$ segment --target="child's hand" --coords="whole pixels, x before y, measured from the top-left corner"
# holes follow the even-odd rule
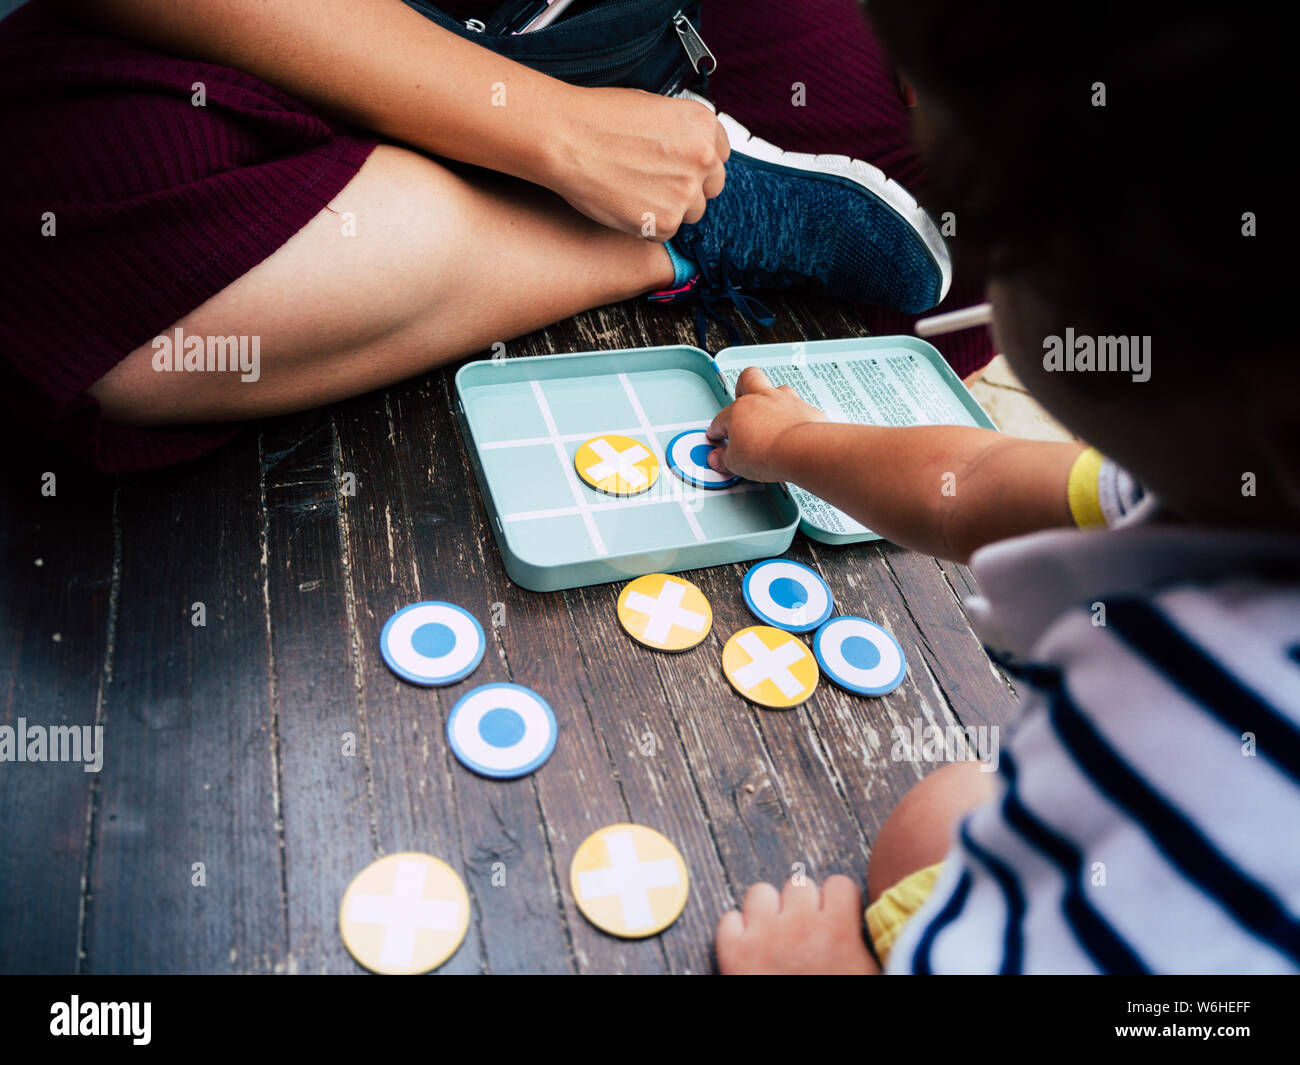
[[[859,889],[848,877],[838,875],[829,877],[821,888],[810,882],[798,887],[788,882],[782,891],[764,882],[751,887],[744,898],[743,911],[732,910],[721,918],[716,931],[715,948],[721,974],[874,974],[880,971],[866,946],[862,934],[863,914]]]
[[[788,479],[784,454],[790,432],[808,424],[828,420],[823,412],[803,401],[789,385],[774,387],[760,368],[748,367],[739,377],[736,387],[737,400],[717,415],[708,429],[709,440],[719,443],[709,458],[709,465],[720,472],[734,474],[756,481],[775,481]]]

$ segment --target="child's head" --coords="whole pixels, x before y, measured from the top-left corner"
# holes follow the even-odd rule
[[[952,211],[959,265],[988,275],[1000,345],[1027,387],[1066,425],[1129,468],[1155,492],[1193,520],[1292,526],[1300,515],[1300,380],[1284,329],[1295,271],[1282,231],[1291,228],[1280,205],[1292,155],[1288,47],[1284,27],[1269,27],[1249,3],[1172,6],[1162,13],[1132,4],[1113,16],[1104,5],[1058,5],[1001,0],[961,5],[932,0],[871,0],[870,13],[919,100],[917,134],[928,168],[928,204],[937,215]]]

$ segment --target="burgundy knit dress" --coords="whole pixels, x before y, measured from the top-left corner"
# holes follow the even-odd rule
[[[0,23],[0,415],[109,471],[141,469],[194,458],[226,441],[239,426],[139,429],[107,423],[85,391],[112,367],[277,250],[350,182],[376,144],[376,139],[323,116],[256,77],[208,63],[169,57],[64,20],[42,0],[33,0]],[[721,108],[785,149],[849,154],[868,159],[914,191],[920,173],[907,141],[907,117],[892,74],[852,0],[710,0],[705,7],[705,35],[721,63],[712,90]],[[983,330],[944,351],[960,373],[969,373],[991,357]],[[866,323],[873,333],[908,330],[908,319],[868,309]],[[490,10],[496,4],[447,0],[446,9],[465,15]],[[794,81],[806,84],[806,108],[790,107]],[[975,292],[950,295],[949,303],[979,299]],[[193,103],[196,82],[204,86],[205,106]]]

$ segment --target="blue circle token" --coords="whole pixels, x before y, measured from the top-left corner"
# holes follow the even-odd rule
[[[867,619],[854,616],[841,616],[826,622],[814,636],[813,650],[822,671],[836,684],[854,693],[876,696],[885,694],[897,688],[906,676],[907,666],[902,648],[889,632]]]
[[[381,653],[388,666],[401,677],[413,683],[431,686],[452,684],[467,677],[481,663],[486,647],[484,631],[475,617],[459,606],[442,601],[427,601],[404,607],[391,616],[385,624],[380,637]]]
[[[719,473],[708,465],[708,455],[716,445],[708,439],[705,430],[693,429],[680,433],[670,441],[666,450],[666,458],[670,469],[685,482],[694,486],[709,489],[720,489],[730,487],[740,482],[741,477]]]
[[[459,761],[471,770],[484,776],[501,779],[520,777],[532,772],[542,765],[554,750],[558,733],[556,718],[547,702],[530,689],[510,683],[492,683],[477,687],[464,695],[453,708],[447,722],[447,734],[453,752]]]
[[[789,632],[807,632],[817,628],[830,617],[834,604],[830,588],[819,574],[803,564],[783,559],[772,559],[756,564],[745,574],[742,587],[745,602],[752,613],[762,622]]]

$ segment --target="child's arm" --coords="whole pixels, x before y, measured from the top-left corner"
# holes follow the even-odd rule
[[[1082,444],[1029,441],[1005,436],[989,430],[954,426],[880,427],[829,423],[821,412],[803,402],[790,387],[774,388],[760,369],[750,367],[737,381],[737,401],[718,414],[708,432],[712,440],[724,442],[709,457],[713,467],[760,481],[789,480],[830,502],[894,543],[964,563],[977,548],[994,541],[1047,528],[1074,526],[1066,494],[1071,467],[1084,448]]]

